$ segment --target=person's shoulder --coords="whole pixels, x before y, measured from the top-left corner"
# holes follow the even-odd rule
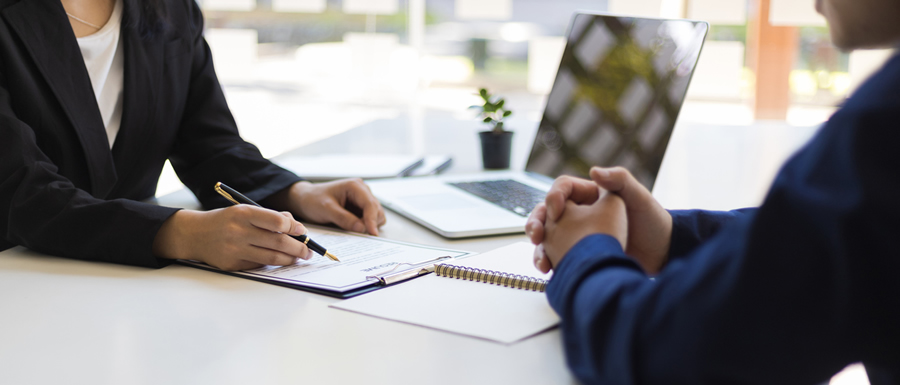
[[[169,21],[174,24],[186,24],[191,22],[195,16],[194,14],[199,12],[199,6],[195,0],[157,0],[164,6],[166,15]],[[146,0],[130,0],[140,2]]]
[[[900,55],[893,55],[884,65],[880,70],[876,72],[866,81],[857,90],[846,102],[844,106],[844,110],[855,111],[872,111],[885,110],[900,113]]]
[[[170,16],[175,24],[182,28],[192,35],[198,32],[202,33],[204,23],[203,16],[198,3],[194,0],[165,0],[168,4],[170,11]]]
[[[807,148],[818,149],[825,153],[841,153],[844,148],[846,154],[855,154],[864,157],[888,155],[892,158],[900,153],[895,150],[895,145],[900,142],[900,130],[897,130],[897,123],[900,119],[900,56],[895,55],[885,63],[885,65],[860,86],[857,90],[829,120]],[[895,164],[900,168],[900,163]]]
[[[18,3],[25,0],[0,0],[0,12],[5,9]]]
[[[846,140],[846,135],[866,136],[875,135],[886,140],[892,139],[900,133],[896,128],[896,122],[900,120],[900,56],[896,55],[886,62],[884,66],[865,81],[829,120],[822,131],[823,134],[832,133]]]
[[[170,41],[181,38],[190,41],[197,30],[202,30],[203,22],[199,7],[195,0],[124,0],[127,16],[132,21],[127,24],[138,29],[143,38],[163,38]]]
[[[171,13],[176,14],[192,14],[199,9],[199,5],[196,1],[192,0],[160,0],[165,3],[167,8]]]

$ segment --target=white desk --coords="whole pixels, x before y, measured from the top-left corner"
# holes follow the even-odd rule
[[[509,346],[328,308],[336,299],[175,265],[158,270],[76,261],[40,255],[18,248],[0,253],[0,384],[360,384],[464,384],[562,384],[574,382],[565,365],[558,329]],[[733,128],[700,128],[677,132],[671,144],[676,166],[694,165],[695,170],[669,170],[672,182],[661,176],[659,187],[669,186],[676,201],[683,198],[686,185],[700,179],[714,185],[709,169],[726,170],[730,158],[736,170],[756,169],[780,162],[789,152],[760,149],[760,143],[770,143],[769,138],[792,137],[777,143],[802,143],[813,131]],[[482,252],[526,238],[522,235],[450,241],[388,211],[383,237]],[[431,153],[470,154],[468,159],[457,158],[456,172],[478,167],[477,150],[465,147],[476,143],[474,138],[462,137],[448,143],[458,128],[429,126],[425,133],[425,149]],[[355,137],[342,135],[343,145],[323,143],[300,152],[327,151],[331,145],[353,148],[371,140],[370,127],[360,127]],[[187,207],[196,204],[188,193],[181,192],[162,198],[161,203]],[[402,136],[389,137],[390,131],[378,130],[383,141],[402,147]],[[517,140],[517,146],[528,146],[533,129]],[[740,158],[767,155],[753,167]],[[716,159],[703,159],[705,149],[711,148]],[[696,135],[708,131],[716,135]]]

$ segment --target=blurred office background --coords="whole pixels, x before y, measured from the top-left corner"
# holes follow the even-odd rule
[[[199,0],[206,17],[206,36],[213,52],[218,74],[243,135],[269,157],[375,120],[444,110],[462,119],[474,116],[466,107],[476,103],[475,91],[482,86],[506,97],[520,125],[537,124],[564,46],[566,28],[574,11],[583,10],[655,17],[684,17],[708,21],[712,26],[678,124],[741,126],[775,122],[786,127],[818,125],[825,121],[846,96],[888,57],[887,51],[840,52],[831,45],[824,19],[815,13],[812,0],[287,0]],[[181,186],[168,168],[157,192],[163,194]],[[474,118],[470,127],[461,127],[461,135],[481,129]]]
[[[466,108],[478,101],[475,90],[482,86],[506,97],[519,125],[537,125],[564,46],[564,35],[573,12],[583,10],[655,17],[684,17],[708,21],[712,26],[678,123],[720,127],[753,125],[816,126],[825,121],[846,96],[888,57],[887,51],[838,52],[831,44],[823,18],[814,12],[813,0],[285,0],[199,0],[206,17],[206,36],[213,52],[218,74],[243,135],[269,157],[372,121],[442,111],[464,120],[475,115]],[[166,170],[157,193],[163,194],[181,187],[170,168]],[[461,136],[482,129],[473,118],[469,127],[460,127]]]

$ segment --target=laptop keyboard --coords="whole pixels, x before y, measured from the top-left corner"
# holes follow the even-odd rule
[[[447,184],[461,189],[486,200],[523,217],[527,217],[535,206],[544,201],[546,192],[513,180],[495,180],[491,181],[463,182]]]

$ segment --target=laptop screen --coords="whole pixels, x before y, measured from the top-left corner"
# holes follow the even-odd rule
[[[652,189],[708,29],[706,22],[649,19],[587,14],[577,14],[570,25],[567,44],[525,170],[553,177],[568,175],[587,177],[591,166],[622,166],[630,170],[648,189]]]

